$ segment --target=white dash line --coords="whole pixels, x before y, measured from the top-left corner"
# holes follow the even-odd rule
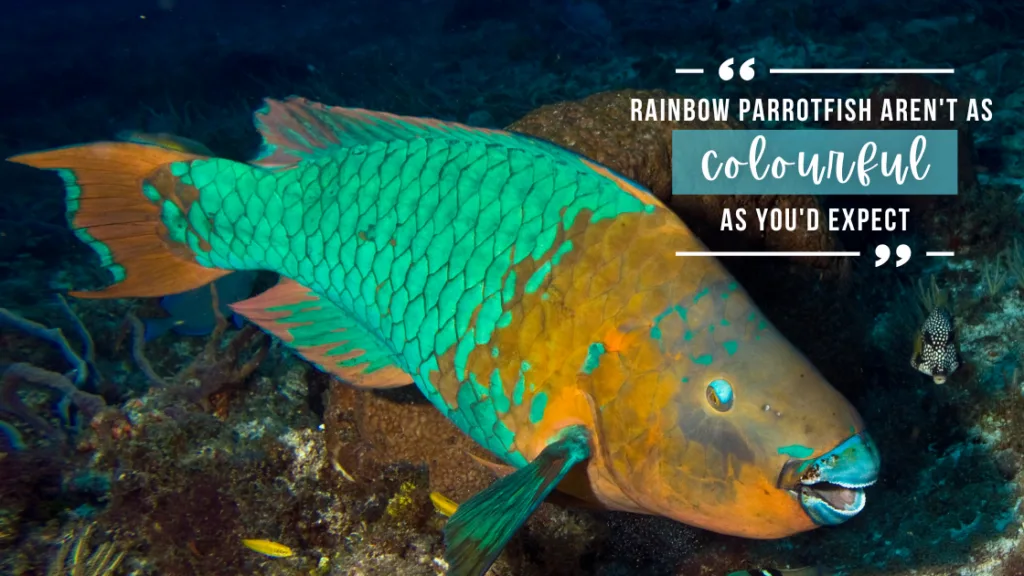
[[[802,68],[788,69],[772,68],[768,71],[772,74],[954,74],[954,68],[939,68],[935,69],[919,68],[900,69],[896,68],[838,68],[834,69],[812,68]]]
[[[862,253],[855,251],[850,252],[806,251],[758,251],[754,252],[732,251],[723,251],[719,252],[713,251],[681,251],[674,254],[678,257],[698,256],[705,257],[859,257]]]
[[[950,251],[927,251],[926,254],[927,256],[942,257],[954,257],[956,252]]]
[[[681,74],[703,74],[704,70],[700,68],[677,68],[674,73]]]

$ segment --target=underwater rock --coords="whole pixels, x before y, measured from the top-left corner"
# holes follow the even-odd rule
[[[731,130],[745,128],[739,121],[635,122],[630,120],[630,98],[680,98],[684,96],[661,90],[629,90],[599,92],[582,100],[563,102],[541,107],[508,126],[509,130],[547,139],[584,155],[615,170],[649,188],[660,199],[672,207],[705,244],[715,250],[781,250],[804,251],[838,250],[838,241],[826,230],[773,233],[763,233],[752,225],[743,232],[722,232],[720,223],[723,209],[747,208],[747,214],[753,214],[755,208],[811,208],[820,205],[814,196],[736,196],[726,195],[672,196],[671,149],[673,130]],[[802,258],[793,262],[819,269],[835,271],[840,264],[829,258]]]
[[[429,474],[429,490],[439,492],[457,502],[464,501],[493,482],[494,475],[472,459],[471,454],[493,461],[491,455],[458,429],[412,387],[380,393],[359,390],[332,380],[328,394],[324,422],[328,450],[335,470],[339,467],[356,482],[366,482],[380,474],[383,468],[394,462],[406,462],[427,467]]]
[[[1021,455],[1010,450],[1003,450],[995,454],[994,462],[998,470],[1006,480],[1010,481],[1015,479],[1020,472],[1022,460]]]

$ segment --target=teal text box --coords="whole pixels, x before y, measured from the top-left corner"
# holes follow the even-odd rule
[[[673,195],[956,195],[958,186],[958,136],[956,130],[674,130],[672,149]],[[902,175],[902,183],[898,182],[897,175]],[[816,183],[814,173],[821,180]]]

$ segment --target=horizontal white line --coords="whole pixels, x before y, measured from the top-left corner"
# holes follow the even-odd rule
[[[831,69],[809,68],[786,69],[772,68],[768,71],[772,74],[953,74],[955,69],[951,68],[928,69],[924,68],[917,69],[911,68],[906,69],[888,68],[880,68],[876,69],[864,68],[843,68]]]
[[[955,256],[955,252],[951,251],[929,251],[925,253],[928,256],[951,257]]]
[[[705,70],[698,68],[677,68],[674,73],[681,74],[703,74]]]
[[[817,252],[811,251],[762,251],[748,252],[726,251],[719,252],[713,251],[693,251],[689,252],[675,252],[676,256],[731,257],[838,257],[859,257],[861,252],[835,252],[821,251]]]

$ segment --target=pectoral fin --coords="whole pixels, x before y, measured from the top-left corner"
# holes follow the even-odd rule
[[[569,471],[552,492],[546,497],[545,501],[560,507],[595,510],[605,510],[606,508],[597,501],[590,489],[584,467]],[[503,464],[489,461],[473,454],[468,454],[476,463],[486,468],[499,478],[515,474],[516,468]]]
[[[390,388],[411,384],[413,379],[396,364],[396,356],[379,338],[362,326],[347,312],[320,295],[288,278],[282,278],[276,286],[258,295],[231,305],[233,311],[256,324],[264,330],[280,338],[288,346],[323,370],[357,387],[370,388]]]
[[[445,526],[446,560],[449,566],[448,576],[483,576],[518,529],[538,507],[573,466],[590,457],[590,433],[583,426],[573,426],[562,431],[557,440],[547,446],[530,464],[499,480],[457,508]]]

